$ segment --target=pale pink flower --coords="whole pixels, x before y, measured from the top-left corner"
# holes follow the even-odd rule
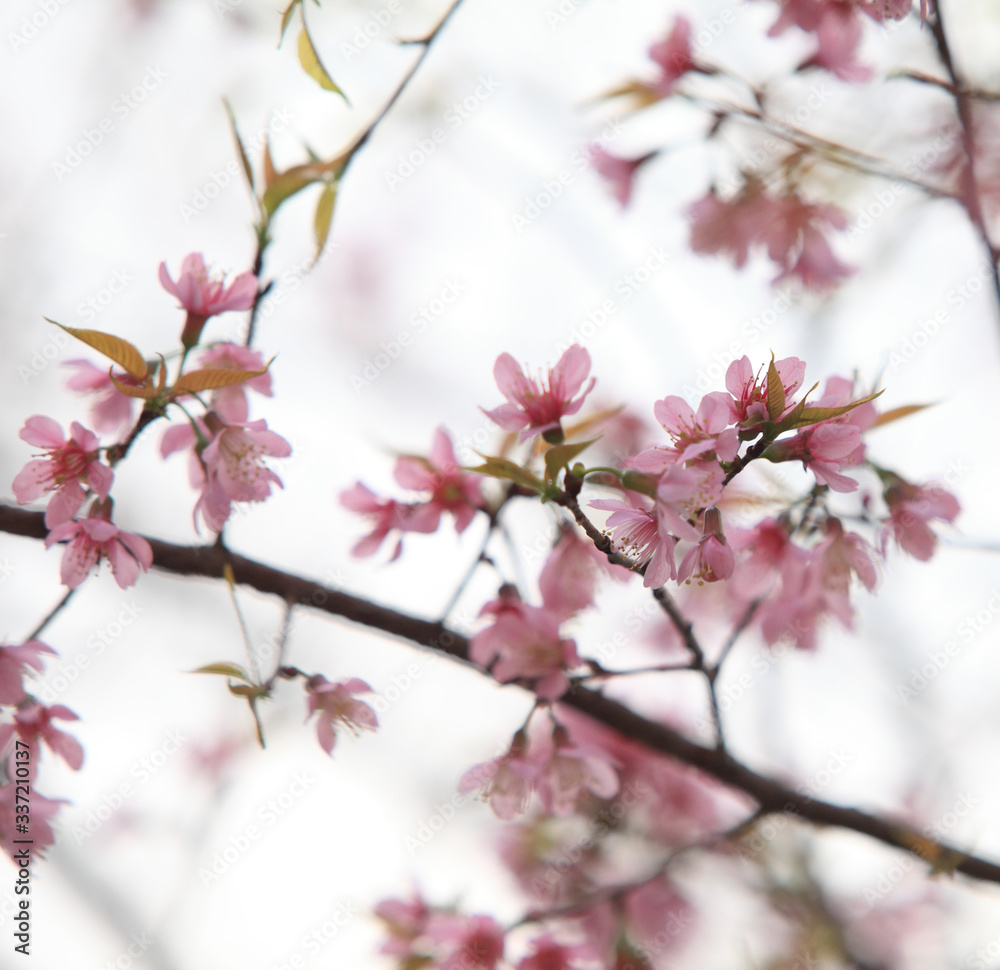
[[[249,411],[246,387],[266,397],[272,397],[271,375],[269,371],[240,384],[220,388],[213,391],[209,407],[229,424],[244,424],[248,421]],[[261,352],[233,343],[219,343],[200,356],[201,367],[205,369],[227,369],[247,371],[261,370],[266,366]]]
[[[547,381],[541,379],[537,382],[528,378],[510,354],[500,354],[494,368],[494,375],[500,390],[510,402],[490,410],[480,409],[506,432],[520,431],[519,440],[523,442],[539,434],[552,444],[564,440],[560,422],[562,417],[577,414],[597,380],[593,377],[579,397],[574,398],[580,391],[590,371],[591,361],[589,354],[582,346],[575,344],[566,350],[555,366],[549,370]]]
[[[314,675],[308,679],[306,686],[307,694],[307,719],[319,711],[316,723],[319,744],[330,755],[336,742],[336,728],[343,726],[356,735],[360,730],[375,730],[378,726],[377,716],[369,705],[353,696],[360,693],[371,693],[373,689],[364,681],[355,677],[339,683],[331,683],[322,675]]]
[[[100,461],[100,448],[97,436],[76,422],[72,422],[70,437],[65,439],[60,425],[50,418],[35,415],[27,420],[19,435],[25,442],[46,449],[46,457],[30,461],[15,478],[11,487],[19,504],[27,504],[49,491],[56,491],[45,512],[45,526],[52,528],[69,520],[79,511],[86,498],[84,483],[103,501],[107,499],[114,477],[112,470]]]
[[[250,272],[241,273],[227,287],[225,276],[211,277],[201,253],[191,253],[183,259],[181,271],[176,282],[171,277],[164,261],[159,266],[159,278],[161,285],[178,299],[181,307],[188,313],[181,340],[186,348],[196,345],[205,322],[211,316],[231,310],[249,310],[256,299],[258,282],[256,276]]]
[[[612,799],[619,792],[619,778],[615,767],[605,755],[597,750],[572,744],[565,728],[555,728],[552,738],[553,746],[549,759],[540,763],[537,787],[545,811],[549,814],[559,816],[572,814],[586,793],[603,800]]]
[[[147,541],[141,537],[120,529],[104,518],[89,517],[60,524],[50,531],[45,541],[46,549],[58,542],[68,541],[61,563],[61,581],[70,588],[79,586],[101,559],[106,559],[117,584],[123,589],[134,585],[141,570],[148,571],[152,564],[152,550]]]
[[[14,841],[25,837],[22,833],[18,833],[15,827],[16,814],[22,814],[24,805],[22,788],[20,803],[17,799],[18,786],[13,781],[0,787],[0,843],[7,854],[18,864],[22,859],[14,854],[27,848],[32,858],[43,854],[45,849],[54,844],[55,838],[50,822],[61,806],[67,803],[63,800],[53,800],[42,795],[36,790],[32,790],[30,796],[30,832],[31,844],[27,845]]]
[[[799,431],[792,437],[779,440],[768,447],[763,456],[772,461],[801,461],[806,468],[813,473],[817,481],[839,492],[852,492],[858,488],[858,481],[840,474],[841,464],[851,459],[861,443],[861,433],[858,427],[850,424],[829,421]]]
[[[690,45],[691,25],[686,17],[680,15],[675,18],[673,27],[667,38],[656,43],[649,49],[649,56],[661,69],[661,74],[651,88],[662,97],[669,95],[678,79],[689,71],[700,70],[693,59]]]
[[[795,260],[774,280],[775,285],[793,277],[798,278],[806,288],[819,292],[829,290],[854,272],[854,268],[838,261],[826,237],[813,225],[804,225],[801,230],[801,247]],[[836,228],[841,229],[846,227],[847,221],[842,212],[831,207],[818,207],[828,212],[827,222]]]
[[[64,362],[63,366],[76,368],[78,372],[67,380],[66,385],[70,390],[96,395],[90,411],[93,426],[98,433],[113,435],[131,426],[136,399],[121,392],[112,381],[108,370],[99,368],[86,359],[72,359]],[[115,380],[126,386],[138,386],[141,382],[124,371],[112,370]]]
[[[359,481],[352,488],[342,491],[339,496],[341,504],[353,512],[368,516],[374,523],[374,530],[355,544],[351,551],[354,556],[365,557],[375,553],[389,534],[394,531],[401,532],[432,533],[438,528],[440,520],[440,510],[427,503],[405,504],[392,499],[378,497],[374,492]],[[398,559],[402,551],[402,535],[397,540],[395,549],[389,561]]]
[[[723,392],[711,392],[703,397],[696,413],[682,397],[671,395],[654,403],[654,415],[673,440],[678,462],[685,462],[702,457],[714,452],[720,461],[731,462],[738,454],[739,442],[737,430],[728,426],[733,423],[730,396]]]
[[[475,765],[463,774],[457,787],[462,795],[478,792],[482,798],[488,800],[495,814],[506,822],[524,813],[539,776],[539,767],[535,760],[528,756],[528,741],[524,730],[516,732],[507,754],[491,761]]]
[[[592,964],[592,949],[586,944],[567,945],[558,942],[553,933],[546,933],[531,941],[531,952],[521,959],[517,966],[517,970],[577,970],[581,962],[586,965]]]
[[[677,579],[678,583],[689,583],[693,579],[700,583],[730,579],[735,569],[735,560],[732,547],[728,545],[723,529],[721,512],[714,506],[705,511],[703,525],[703,536],[684,556],[678,568]]]
[[[583,539],[572,527],[565,527],[558,541],[547,558],[539,578],[539,586],[544,607],[559,615],[567,618],[592,605],[599,578],[603,574],[626,580],[630,574],[628,570],[608,563],[607,557],[588,540]]]
[[[937,545],[937,537],[930,527],[931,521],[953,522],[960,512],[960,506],[954,495],[940,487],[912,485],[894,476],[894,483],[886,489],[884,495],[889,508],[889,519],[885,522],[881,539],[882,551],[884,555],[891,538],[905,551],[918,560],[927,561],[932,557]]]
[[[676,575],[674,556],[676,541],[671,535],[660,533],[655,505],[637,494],[627,493],[628,503],[613,499],[600,499],[589,502],[591,507],[612,513],[607,520],[607,526],[611,531],[611,541],[614,548],[620,554],[634,559],[640,567],[645,566],[643,585],[647,588],[658,588]]]
[[[654,157],[655,152],[632,159],[628,159],[613,155],[599,145],[593,145],[588,150],[589,160],[597,172],[609,183],[615,198],[624,209],[628,204],[632,193],[634,176],[640,166]]]
[[[14,705],[20,702],[25,695],[23,683],[23,675],[30,668],[37,672],[42,670],[44,665],[41,654],[57,655],[55,650],[38,640],[32,640],[20,645],[0,645],[0,704]]]
[[[559,630],[563,617],[554,610],[530,606],[522,602],[515,591],[505,587],[498,599],[486,604],[479,614],[494,616],[494,624],[472,637],[469,653],[470,659],[484,668],[489,668],[497,681],[504,683],[517,679],[534,680],[533,689],[539,697],[551,700],[562,696],[570,685],[565,671],[581,665],[574,640],[561,638]]]
[[[271,482],[283,487],[280,478],[261,462],[264,457],[288,457],[291,453],[291,446],[284,438],[269,430],[264,419],[247,423],[222,427],[201,454],[209,478],[216,476],[225,496],[232,501],[260,502],[271,494]]]
[[[732,580],[732,589],[736,595],[748,601],[766,596],[786,568],[797,569],[804,564],[808,553],[792,542],[787,527],[778,520],[769,518],[763,520],[750,530],[733,529],[728,538],[735,551],[741,553],[740,561],[737,565]]]
[[[624,903],[626,922],[630,937],[637,946],[658,954],[678,948],[689,936],[689,930],[694,922],[695,910],[668,878],[661,876],[650,880],[627,894]]]
[[[36,773],[41,752],[40,747],[42,741],[73,769],[78,770],[82,767],[84,756],[83,749],[77,739],[53,726],[52,720],[79,720],[78,715],[62,705],[45,707],[33,699],[22,701],[15,713],[13,723],[0,725],[0,750],[4,750],[16,734],[19,739],[29,745],[32,754],[29,759],[31,778]]]
[[[769,418],[767,368],[763,367],[755,375],[748,355],[741,358],[728,366],[726,377],[726,387],[733,399],[731,403],[731,419],[744,429],[752,429]],[[786,413],[794,407],[793,396],[803,383],[806,365],[800,358],[792,357],[776,361],[775,366],[781,381],[786,400]]]
[[[721,497],[724,474],[717,462],[709,461],[697,463],[689,467],[671,465],[661,476],[657,485],[656,504],[659,528],[662,534],[670,534],[679,539],[694,541],[699,538],[698,530],[692,524],[700,510],[716,504]]]
[[[419,938],[424,935],[427,921],[432,912],[422,898],[415,896],[413,900],[389,899],[383,900],[376,905],[374,912],[386,925],[390,938],[382,945],[380,952],[400,958],[406,958],[414,955],[414,945]]]
[[[429,522],[431,509],[439,516],[444,512],[449,512],[453,515],[457,532],[462,533],[484,504],[479,476],[464,472],[457,462],[450,436],[442,427],[435,432],[429,459],[407,455],[399,458],[393,474],[400,485],[413,491],[431,493],[427,511],[423,513]]]
[[[440,948],[434,963],[437,970],[493,970],[503,957],[505,938],[504,928],[492,917],[483,915],[469,916],[447,913],[440,913],[431,915],[427,925],[427,935]]]

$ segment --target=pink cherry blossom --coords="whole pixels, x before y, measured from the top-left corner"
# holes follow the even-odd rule
[[[77,372],[67,380],[66,385],[70,390],[95,395],[90,412],[94,428],[99,433],[113,435],[131,426],[136,399],[124,394],[115,386],[107,369],[102,369],[85,359],[75,359],[64,362],[63,366],[76,368]],[[124,371],[112,370],[115,380],[126,386],[138,386],[140,382]]]
[[[307,719],[319,711],[316,723],[319,744],[328,754],[332,754],[336,739],[336,728],[343,726],[356,735],[360,730],[375,730],[378,726],[377,716],[369,705],[353,696],[360,693],[371,693],[372,689],[365,681],[355,678],[333,684],[321,675],[313,675],[307,682]]]
[[[539,776],[539,766],[528,754],[528,738],[523,730],[516,733],[506,754],[491,761],[475,765],[462,775],[458,786],[459,792],[464,795],[476,792],[489,801],[495,815],[507,822],[524,813]]]
[[[749,357],[745,356],[730,364],[726,376],[726,387],[733,399],[731,403],[731,418],[741,427],[750,429],[769,419],[767,367],[763,367],[755,375]],[[781,381],[786,400],[786,412],[794,406],[793,396],[803,383],[806,363],[795,356],[776,361],[775,366]],[[763,380],[759,377],[763,372]]]
[[[414,955],[414,945],[424,934],[431,911],[422,897],[415,896],[413,900],[389,899],[383,900],[376,905],[374,912],[387,926],[390,938],[381,946],[381,952],[399,958],[406,958]]]
[[[894,540],[908,554],[921,561],[927,561],[932,557],[937,545],[937,537],[930,527],[931,521],[953,522],[960,512],[960,506],[956,498],[950,492],[935,486],[915,486],[893,476],[893,483],[885,490],[885,499],[889,507],[889,517],[883,528],[881,542],[884,555],[890,540]]]
[[[503,957],[505,938],[503,927],[492,917],[480,915],[469,916],[447,913],[438,913],[431,916],[427,925],[427,935],[438,947],[439,951],[434,963],[437,970],[493,970]]]
[[[573,744],[564,727],[554,729],[552,736],[552,749],[548,759],[540,763],[537,787],[544,809],[549,814],[560,816],[572,814],[585,793],[604,800],[613,798],[619,790],[619,778],[614,766],[604,754],[598,750]]]
[[[693,59],[690,44],[691,26],[689,20],[683,16],[676,16],[672,30],[668,37],[654,44],[649,51],[649,56],[661,69],[661,74],[651,88],[662,97],[669,95],[678,79],[689,71],[700,70]]]
[[[813,474],[817,481],[838,492],[852,492],[858,488],[858,481],[840,474],[841,463],[851,458],[861,443],[861,432],[857,426],[830,421],[798,431],[793,437],[779,440],[767,448],[764,456],[772,461],[798,460]]]
[[[29,760],[33,778],[39,762],[41,741],[75,770],[82,768],[84,757],[83,748],[75,738],[53,726],[52,720],[80,720],[76,714],[62,705],[46,707],[31,698],[22,702],[15,713],[13,723],[0,725],[0,750],[5,749],[15,735],[32,748],[32,756]]]
[[[209,403],[210,409],[220,416],[227,424],[244,424],[248,421],[249,411],[246,387],[266,397],[272,397],[271,375],[269,371],[242,383],[214,390]],[[261,352],[233,343],[219,343],[200,356],[200,367],[207,369],[227,369],[249,371],[263,370],[266,363]]]
[[[45,540],[46,549],[58,542],[68,541],[61,563],[61,581],[70,588],[79,586],[101,559],[106,559],[117,584],[123,589],[134,585],[141,570],[148,571],[152,564],[152,550],[147,541],[141,537],[120,529],[105,518],[89,517],[60,524],[51,530]]]
[[[367,516],[374,521],[374,530],[357,542],[352,549],[352,554],[358,557],[366,557],[374,554],[392,531],[400,532],[431,533],[437,530],[440,520],[440,509],[428,503],[405,504],[392,499],[381,498],[359,481],[352,488],[342,491],[339,496],[341,504],[352,511]],[[400,536],[389,562],[398,559],[402,551],[402,537]]]
[[[590,541],[583,538],[573,527],[567,526],[562,531],[560,538],[547,558],[539,578],[539,586],[544,607],[563,617],[567,618],[592,605],[598,582],[602,575],[609,575],[620,580],[629,578],[629,571],[622,567],[609,564],[606,557]]]
[[[677,578],[678,583],[689,583],[693,579],[700,583],[730,579],[735,569],[735,557],[732,549],[728,544],[723,530],[721,512],[714,506],[705,511],[703,526],[703,536],[684,556],[678,569]]]
[[[625,898],[625,915],[630,937],[637,946],[657,954],[678,948],[689,937],[689,928],[694,924],[694,909],[669,880],[661,876],[650,880],[627,894]]]
[[[622,158],[608,152],[599,145],[593,145],[588,150],[589,160],[595,169],[610,185],[615,198],[624,209],[630,201],[635,174],[639,168],[653,157],[655,153],[631,159]]]
[[[476,513],[484,507],[479,476],[463,472],[457,461],[450,436],[442,427],[435,432],[429,459],[412,456],[403,456],[397,461],[394,473],[397,481],[405,488],[419,492],[430,492],[429,509],[423,513],[429,522],[432,509],[439,517],[442,512],[450,512],[454,516],[456,530],[460,533],[470,524]]]
[[[714,452],[720,461],[732,461],[738,453],[739,441],[736,429],[728,426],[733,423],[730,396],[723,392],[711,392],[703,397],[696,414],[683,398],[671,395],[654,403],[654,415],[673,440],[678,462],[686,462]]]
[[[612,513],[607,520],[607,526],[611,531],[611,541],[618,554],[634,559],[639,567],[645,566],[643,585],[647,588],[658,588],[676,575],[674,556],[676,541],[672,535],[660,533],[655,505],[643,497],[632,493],[627,493],[628,502],[612,499],[600,499],[589,502],[591,507]]]
[[[540,697],[551,700],[562,696],[570,685],[565,670],[579,666],[580,660],[577,654],[575,640],[561,638],[559,628],[563,617],[551,609],[535,607],[523,603],[513,588],[505,588],[498,599],[485,604],[480,614],[494,617],[494,624],[472,637],[469,654],[473,662],[490,669],[498,682],[505,683],[518,679],[533,680],[535,693]]]
[[[283,487],[280,478],[262,463],[263,457],[288,457],[291,453],[291,446],[285,439],[268,429],[266,421],[260,420],[243,424],[231,424],[221,427],[201,455],[208,478],[216,477],[223,494],[231,501],[259,502],[271,495],[271,482]]]
[[[785,569],[798,569],[807,558],[807,552],[794,544],[789,534],[789,528],[778,520],[769,518],[763,520],[750,530],[733,529],[728,538],[736,553],[741,554],[732,579],[732,591],[739,597],[748,601],[766,596]]]
[[[18,504],[27,504],[49,491],[57,492],[50,501],[45,514],[46,527],[52,528],[69,520],[78,512],[85,500],[84,482],[102,501],[107,499],[114,477],[112,470],[100,461],[99,439],[93,433],[74,421],[71,426],[70,438],[64,439],[60,425],[50,418],[36,415],[28,419],[20,432],[20,437],[28,443],[45,449],[47,456],[30,461],[15,478],[12,486]]]
[[[546,933],[531,941],[531,951],[517,964],[517,970],[577,970],[580,964],[589,965],[592,961],[592,950],[587,944],[575,944],[569,945],[558,942],[554,934]]]
[[[32,640],[20,645],[0,645],[0,704],[14,705],[20,702],[25,695],[23,683],[23,675],[30,668],[37,672],[42,670],[44,665],[41,654],[57,655],[55,650],[38,640]]]
[[[506,353],[499,355],[494,368],[494,375],[500,390],[510,402],[491,410],[480,409],[506,432],[520,431],[519,440],[523,442],[541,433],[549,442],[556,443],[562,440],[561,418],[578,413],[597,380],[592,378],[582,394],[574,400],[589,374],[591,363],[589,353],[581,345],[575,344],[566,350],[555,366],[549,370],[547,381],[529,379],[511,355]]]
[[[63,800],[53,800],[42,795],[36,790],[31,790],[30,801],[30,830],[31,844],[26,846],[22,843],[16,843],[15,839],[23,839],[24,835],[15,830],[15,816],[23,811],[24,805],[22,788],[20,802],[16,799],[18,786],[13,781],[0,787],[0,843],[7,854],[16,862],[21,862],[14,854],[27,848],[31,857],[41,856],[46,848],[54,844],[55,836],[50,822],[63,804],[68,804]]]

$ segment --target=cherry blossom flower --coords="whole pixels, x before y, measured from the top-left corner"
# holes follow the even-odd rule
[[[592,952],[590,947],[585,944],[566,945],[558,942],[553,933],[546,933],[531,941],[531,951],[517,964],[517,970],[576,970],[580,962],[587,964],[592,963]]]
[[[370,517],[374,522],[374,530],[355,544],[351,551],[354,556],[363,557],[373,555],[391,532],[433,533],[438,528],[440,520],[440,510],[427,503],[405,504],[392,499],[380,498],[370,489],[359,481],[352,488],[342,491],[339,496],[341,504],[352,511]],[[402,553],[402,537],[400,536],[389,562],[397,560]]]
[[[597,750],[573,744],[565,728],[557,726],[552,733],[552,749],[548,759],[540,763],[537,787],[545,811],[549,814],[560,816],[571,814],[575,811],[581,798],[587,792],[600,799],[612,799],[619,791],[619,777],[614,767],[605,754]]]
[[[95,395],[90,411],[93,426],[98,433],[113,435],[131,426],[136,399],[121,392],[112,381],[108,371],[98,367],[86,359],[75,359],[64,362],[63,366],[76,368],[77,372],[66,381],[66,385],[70,390]],[[124,371],[112,370],[112,374],[119,384],[126,386],[138,386],[141,382]]]
[[[208,317],[231,310],[249,310],[256,299],[258,281],[252,272],[241,273],[227,286],[224,276],[211,278],[201,253],[192,253],[184,258],[179,276],[176,282],[171,278],[164,261],[159,266],[159,279],[162,286],[179,300],[181,306],[188,314],[182,335],[182,343],[186,349],[197,344],[202,329]]]
[[[566,350],[555,366],[549,370],[547,382],[533,380],[527,377],[512,356],[506,353],[499,355],[494,368],[494,375],[500,390],[510,402],[491,410],[480,409],[506,432],[520,431],[519,441],[523,442],[540,434],[550,443],[558,443],[564,439],[560,421],[562,417],[577,414],[595,384],[597,378],[592,378],[582,394],[574,400],[589,374],[591,363],[589,353],[581,345],[575,344]]]
[[[960,506],[956,498],[950,492],[935,486],[915,486],[893,475],[890,484],[883,495],[889,507],[889,517],[884,526],[881,539],[883,556],[891,539],[908,554],[921,561],[931,560],[937,545],[937,537],[930,527],[931,521],[953,522],[960,512]]]
[[[216,477],[224,495],[231,501],[259,502],[271,495],[271,482],[283,487],[280,478],[261,462],[264,457],[288,457],[291,453],[291,446],[285,439],[268,429],[266,421],[260,420],[243,424],[229,424],[221,427],[201,455],[208,477]]]
[[[47,848],[55,843],[55,835],[50,822],[63,804],[68,804],[63,800],[53,800],[42,795],[36,790],[32,790],[30,798],[30,826],[31,844],[25,845],[14,840],[23,839],[23,835],[15,830],[15,816],[21,814],[24,807],[23,788],[20,803],[16,797],[18,786],[12,782],[0,787],[0,844],[10,857],[18,864],[21,860],[15,854],[27,848],[31,857],[41,856]]]
[[[683,398],[671,395],[654,403],[654,416],[674,441],[678,462],[686,462],[714,452],[719,460],[729,462],[735,458],[739,448],[738,434],[735,428],[728,426],[733,423],[730,396],[723,392],[712,392],[702,397],[697,414]]]
[[[624,209],[630,201],[635,173],[645,163],[655,156],[654,152],[632,159],[628,159],[613,155],[599,145],[593,145],[588,150],[589,160],[595,169],[610,185],[615,198]]]
[[[322,675],[313,675],[307,682],[307,721],[314,713],[319,712],[316,724],[319,744],[328,754],[332,754],[336,739],[336,728],[341,725],[356,734],[361,730],[375,730],[378,726],[377,716],[369,705],[353,696],[360,693],[371,693],[373,689],[364,681],[355,677],[339,683],[331,683]]]
[[[807,552],[792,542],[788,528],[779,520],[768,517],[749,530],[733,529],[728,538],[736,553],[742,553],[732,579],[732,590],[738,597],[747,601],[763,597],[769,592],[786,568],[795,570],[803,565],[808,556]]]
[[[612,499],[600,499],[589,502],[590,507],[613,513],[607,518],[607,526],[611,531],[611,541],[614,547],[621,555],[633,558],[639,567],[645,566],[643,585],[647,588],[657,588],[676,576],[676,565],[674,560],[675,538],[660,531],[655,505],[636,493],[626,493],[628,502]]]
[[[0,750],[5,749],[15,735],[33,749],[29,762],[33,778],[40,758],[40,743],[44,743],[73,769],[78,770],[82,767],[84,756],[83,748],[75,738],[53,726],[51,720],[79,720],[78,715],[62,705],[46,707],[31,698],[21,703],[15,713],[13,723],[0,725]]]
[[[659,954],[676,948],[684,942],[694,921],[694,909],[666,877],[656,877],[628,893],[624,899],[625,919],[630,937],[639,948],[652,954]]]
[[[689,20],[683,16],[676,16],[670,35],[653,45],[649,51],[649,56],[661,69],[661,75],[652,86],[652,90],[662,97],[670,95],[675,84],[686,72],[701,70],[693,59],[690,44],[691,26]]]
[[[568,526],[563,528],[559,539],[547,558],[539,577],[539,586],[544,607],[565,618],[569,617],[592,605],[600,575],[609,575],[618,579],[627,579],[631,573],[622,567],[609,564],[606,556],[588,540],[582,538],[574,528]]]
[[[201,493],[192,512],[196,531],[200,533],[202,520],[211,531],[220,532],[231,514],[232,504],[222,487],[217,475],[208,475],[200,454],[213,436],[203,419],[197,418],[193,425],[189,423],[174,425],[168,428],[161,439],[160,449],[162,457],[166,458],[176,451],[190,449],[188,474],[190,486]]]
[[[37,415],[28,419],[19,434],[22,440],[46,450],[47,456],[30,461],[15,478],[12,487],[18,504],[27,504],[49,491],[56,491],[45,512],[45,524],[50,529],[69,520],[79,511],[85,500],[84,482],[102,501],[107,499],[114,477],[112,470],[100,461],[99,439],[94,434],[76,422],[72,423],[69,438],[64,440],[62,428],[52,419]]]
[[[438,970],[493,970],[503,957],[505,938],[503,927],[492,917],[481,915],[469,916],[447,913],[438,913],[431,916],[427,925],[427,935],[439,948],[439,953],[434,963]]]
[[[723,530],[721,512],[714,506],[705,511],[703,525],[703,536],[684,556],[678,569],[677,576],[678,583],[689,583],[693,579],[700,583],[730,579],[735,569],[735,560],[733,550],[728,544]]]
[[[208,406],[228,424],[244,424],[248,421],[249,410],[246,387],[266,397],[272,397],[271,372],[265,372],[242,383],[214,390]],[[254,371],[262,370],[266,365],[261,352],[233,343],[218,343],[199,357],[202,368]]]
[[[390,937],[381,948],[381,952],[403,959],[414,955],[414,945],[425,933],[426,924],[432,911],[418,895],[413,900],[387,899],[377,904],[374,910],[376,916],[385,922]]]
[[[23,675],[30,668],[37,672],[42,670],[44,665],[41,654],[57,655],[55,650],[38,640],[32,640],[20,645],[0,645],[0,704],[14,705],[20,702],[25,695],[23,683]]]
[[[528,757],[528,737],[522,729],[515,734],[508,752],[499,758],[476,765],[463,774],[458,786],[459,792],[464,795],[477,792],[489,802],[495,814],[504,821],[510,821],[524,812],[539,776],[539,767],[535,761]]]
[[[457,461],[450,436],[442,427],[435,432],[429,459],[412,456],[403,456],[396,463],[394,475],[401,486],[414,491],[431,493],[427,511],[423,513],[429,521],[431,510],[439,516],[444,512],[450,512],[454,516],[456,532],[462,533],[476,515],[484,506],[479,476],[466,473],[462,470]],[[439,525],[436,521],[434,527],[433,532]]]
[[[732,418],[741,428],[752,429],[769,418],[767,368],[763,368],[764,378],[760,380],[760,372],[754,374],[749,357],[745,355],[741,359],[729,364],[726,376],[726,387],[733,399],[730,406]],[[793,395],[803,385],[806,363],[795,356],[776,361],[775,367],[781,381],[786,401],[786,412],[794,407]]]
[[[123,589],[130,587],[137,581],[140,570],[148,571],[152,564],[152,550],[147,541],[141,537],[120,529],[106,519],[93,515],[86,518],[62,523],[51,530],[45,540],[46,549],[58,542],[68,541],[61,563],[60,580],[71,589],[79,586],[101,559],[106,559],[118,586]]]
[[[497,600],[486,603],[479,616],[490,615],[494,617],[493,625],[473,636],[470,645],[469,658],[484,668],[491,667],[493,676],[502,683],[522,678],[535,681],[533,689],[538,696],[550,700],[562,696],[570,685],[565,671],[579,665],[581,661],[577,654],[575,641],[560,637],[559,628],[563,618],[558,612],[544,607],[534,607],[523,603],[515,590],[505,586]]]
[[[858,481],[840,474],[841,462],[851,458],[861,443],[861,432],[857,426],[829,421],[800,431],[792,437],[775,442],[766,449],[763,456],[772,462],[799,460],[816,477],[817,481],[839,492],[852,492],[858,488]]]

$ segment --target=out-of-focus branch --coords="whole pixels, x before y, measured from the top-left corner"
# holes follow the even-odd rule
[[[932,861],[949,860],[948,868],[981,880],[1000,884],[1000,865],[931,840],[909,826],[857,810],[815,800],[777,780],[757,773],[721,749],[700,746],[669,726],[645,718],[619,702],[577,684],[559,701],[655,752],[675,758],[750,796],[759,805],[756,815],[788,813],[814,824],[848,829]],[[469,640],[438,622],[423,620],[325,586],[234,553],[218,545],[182,546],[147,537],[153,552],[154,569],[178,575],[224,580],[227,563],[235,582],[294,603],[328,613],[469,663]],[[0,503],[0,532],[37,539],[47,535],[42,512],[32,512]]]

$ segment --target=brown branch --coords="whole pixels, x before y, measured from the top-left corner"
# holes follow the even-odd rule
[[[723,750],[702,747],[667,725],[648,720],[617,701],[576,684],[560,702],[653,751],[677,759],[750,796],[759,804],[758,814],[789,813],[814,824],[848,829],[927,859],[930,848],[957,859],[955,870],[974,878],[1000,884],[1000,865],[965,853],[943,843],[935,843],[907,825],[848,808],[813,799],[772,778],[756,773]],[[223,579],[225,564],[229,562],[235,582],[298,604],[332,614],[469,663],[469,640],[439,623],[423,620],[324,586],[313,581],[249,559],[217,546],[183,546],[148,538],[153,551],[154,569],[178,575]],[[47,534],[42,515],[0,503],[0,532],[37,539]]]

